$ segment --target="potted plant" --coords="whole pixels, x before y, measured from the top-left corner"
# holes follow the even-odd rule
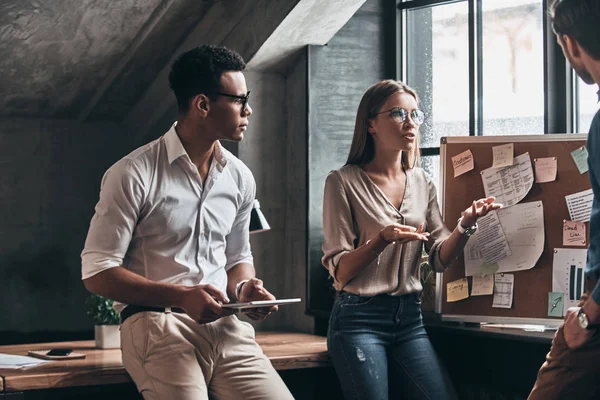
[[[95,337],[96,347],[104,349],[115,348],[120,348],[119,315],[113,308],[113,301],[92,293],[86,301],[87,307],[87,315],[91,317],[95,324]]]
[[[422,258],[420,266],[420,279],[423,289],[421,296],[422,304],[422,309],[423,313],[434,313],[435,309],[435,302],[436,278],[436,274],[435,272],[429,263],[427,256]]]

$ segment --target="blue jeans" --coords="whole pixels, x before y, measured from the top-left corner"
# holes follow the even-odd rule
[[[438,400],[455,399],[456,395],[444,369],[436,355],[422,323],[420,296],[416,293],[400,296],[379,295],[372,297],[365,297],[342,291],[336,299],[331,313],[328,334],[328,345],[329,353],[341,384],[346,400],[426,399]]]

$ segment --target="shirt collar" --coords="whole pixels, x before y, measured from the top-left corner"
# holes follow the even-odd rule
[[[600,84],[599,86],[599,90],[597,91],[598,101],[599,103],[600,101]]]
[[[175,129],[177,123],[176,121],[165,135],[166,148],[167,152],[168,160],[169,164],[172,164],[174,160],[175,160],[182,156],[187,155],[187,153]],[[219,141],[216,141],[215,144],[214,161],[215,159],[221,168],[221,169],[225,167],[227,163],[227,159],[223,148]]]

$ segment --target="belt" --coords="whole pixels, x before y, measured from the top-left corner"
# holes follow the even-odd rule
[[[153,307],[147,306],[127,305],[121,312],[120,316],[121,324],[125,322],[126,319],[137,313],[142,312],[153,312],[168,313],[172,312],[179,313],[186,313],[183,309],[175,307]]]

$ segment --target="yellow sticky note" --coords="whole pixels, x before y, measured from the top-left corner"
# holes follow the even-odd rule
[[[542,183],[554,181],[556,179],[557,169],[557,161],[556,157],[550,157],[546,158],[538,158],[534,159],[535,167],[535,181],[538,183]]]
[[[474,296],[489,295],[493,295],[494,283],[494,275],[487,275],[482,277],[476,276],[471,277],[473,280],[472,291],[471,295]]]
[[[498,168],[513,165],[514,159],[514,143],[510,143],[506,144],[492,147],[493,155],[493,163],[492,168]]]
[[[453,302],[468,298],[469,296],[468,281],[465,277],[461,279],[447,283],[447,302]]]
[[[452,161],[454,172],[454,177],[457,177],[469,171],[474,169],[474,161],[473,156],[470,150],[467,150],[463,152],[453,157],[452,156]]]
[[[584,222],[564,220],[563,223],[563,246],[586,246],[586,227]]]

